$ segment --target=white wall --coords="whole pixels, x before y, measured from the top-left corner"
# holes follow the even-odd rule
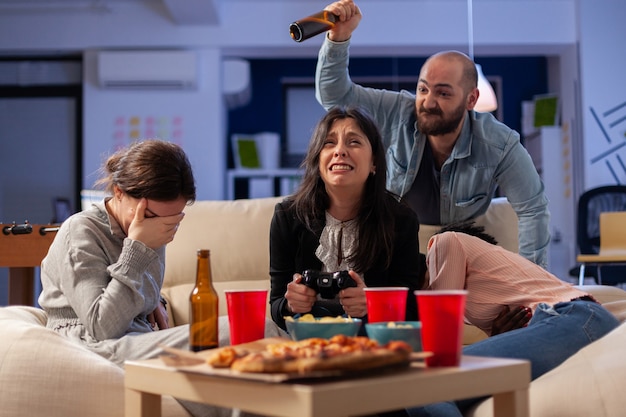
[[[83,188],[91,188],[100,175],[98,171],[105,157],[118,148],[136,139],[155,137],[177,143],[185,149],[193,168],[197,186],[197,196],[199,200],[224,198],[224,173],[226,168],[225,113],[222,91],[222,58],[219,50],[214,48],[197,50],[200,63],[199,76],[199,86],[197,90],[120,90],[102,89],[97,82],[97,50],[89,50],[84,55],[84,129]]]
[[[586,189],[608,184],[626,183],[626,107],[626,51],[623,42],[626,37],[626,26],[623,21],[626,14],[626,3],[621,0],[580,0],[580,48],[582,107],[583,120],[584,152],[583,156],[585,165],[584,185]]]
[[[543,159],[543,178],[547,196],[550,202],[549,208],[551,213],[550,230],[552,238],[549,248],[549,271],[563,279],[568,279],[569,269],[575,265],[576,247],[576,208],[583,170],[574,170],[574,161],[581,152],[576,151],[582,148],[582,136],[580,130],[580,111],[578,57],[577,46],[571,45],[559,56],[549,57],[549,92],[559,94],[561,113],[560,127],[544,127],[540,136]]]

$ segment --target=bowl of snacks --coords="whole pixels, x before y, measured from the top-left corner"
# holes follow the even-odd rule
[[[297,341],[312,338],[322,338],[327,339],[339,334],[352,337],[357,335],[362,323],[361,319],[344,317],[340,316],[334,317],[315,317],[311,314],[305,314],[298,317],[285,317],[286,326],[289,334],[292,339]]]
[[[409,344],[412,348],[414,352],[418,352],[422,351],[421,340],[421,322],[417,321],[397,321],[395,322],[388,322],[366,323],[365,327],[368,337],[377,341],[379,344],[384,345],[390,341],[395,340],[403,341]]]

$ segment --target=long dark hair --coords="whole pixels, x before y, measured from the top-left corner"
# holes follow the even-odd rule
[[[390,265],[393,252],[393,236],[395,232],[395,221],[391,206],[394,197],[386,189],[386,168],[385,153],[380,132],[373,119],[364,110],[354,107],[335,107],[330,110],[318,123],[313,133],[306,156],[301,166],[305,172],[299,188],[293,196],[296,215],[310,230],[317,231],[324,224],[325,212],[329,207],[330,200],[319,170],[319,157],[325,141],[332,126],[335,121],[349,118],[354,120],[370,142],[376,172],[367,178],[357,217],[358,233],[358,244],[355,252],[347,258],[357,272],[363,272],[369,269],[381,256],[384,260],[386,267]]]

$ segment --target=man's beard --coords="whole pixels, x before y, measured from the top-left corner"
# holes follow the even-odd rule
[[[417,116],[417,124],[419,132],[426,135],[433,136],[438,136],[448,134],[454,132],[457,128],[462,120],[466,111],[466,110],[463,104],[454,110],[452,114],[447,118],[440,109],[427,110],[422,106],[419,108]],[[439,116],[441,117],[433,120],[427,119],[423,117],[423,113]]]

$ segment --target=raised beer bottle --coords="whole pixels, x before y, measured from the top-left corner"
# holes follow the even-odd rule
[[[337,16],[327,11],[324,10],[304,18],[290,24],[289,28],[292,39],[297,42],[301,42],[328,30],[334,27],[337,17]]]
[[[210,261],[210,251],[206,249],[199,249],[197,252],[197,263],[196,284],[190,295],[190,333],[189,340],[190,350],[195,351],[199,351],[218,347],[218,296],[212,284],[212,279]]]

